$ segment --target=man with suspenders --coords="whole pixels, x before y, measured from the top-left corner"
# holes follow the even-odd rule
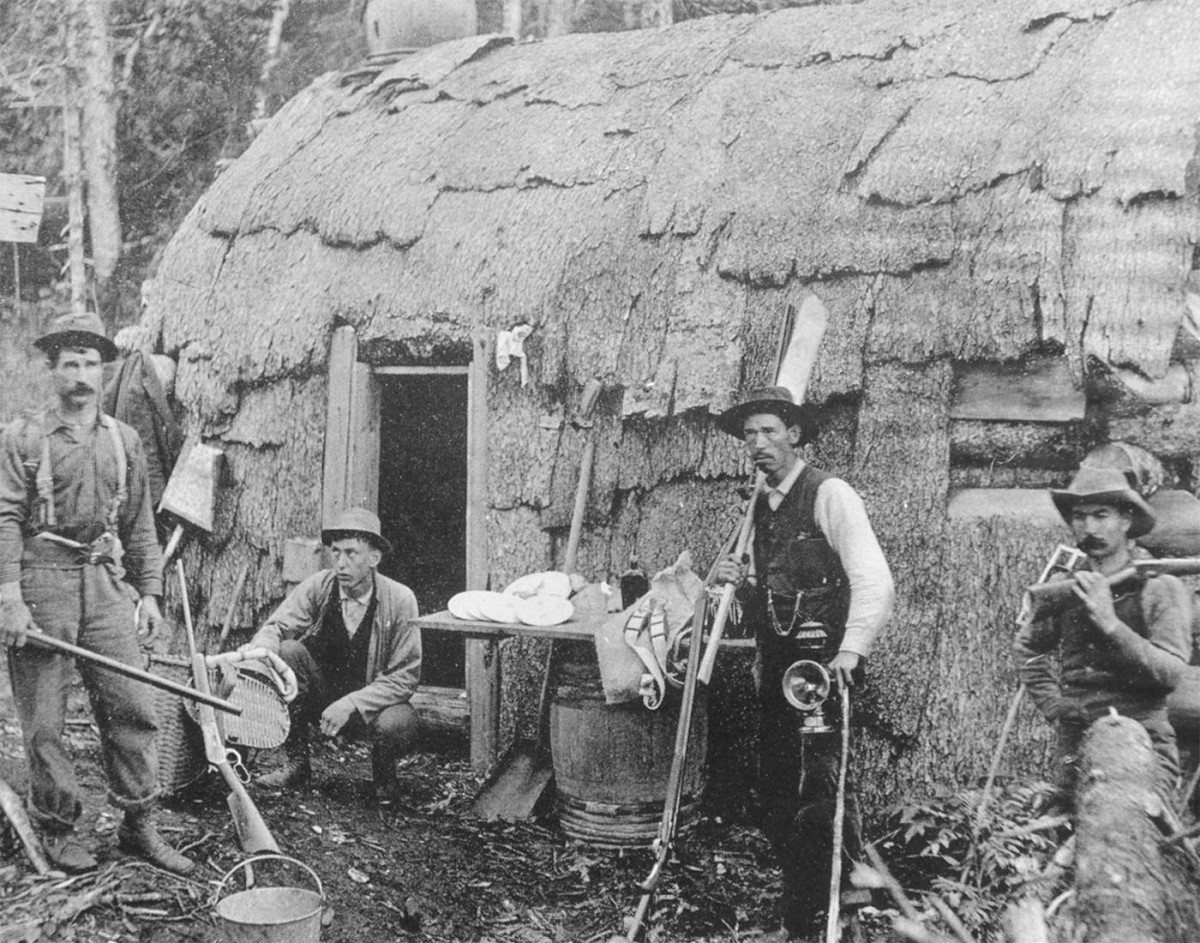
[[[57,402],[10,423],[0,439],[0,641],[8,647],[9,669],[29,767],[30,813],[41,829],[48,858],[61,870],[80,873],[96,867],[96,859],[76,834],[75,825],[82,812],[79,784],[62,740],[72,669],[71,658],[25,642],[30,633],[41,632],[140,668],[143,663],[137,640],[139,625],[153,635],[161,624],[162,558],[156,537],[142,443],[135,431],[99,410],[103,364],[117,355],[96,314],[63,316],[34,344],[46,354]],[[167,845],[153,825],[152,810],[158,795],[155,742],[157,727],[150,689],[132,679],[82,663],[78,665],[99,727],[109,802],[125,811],[118,833],[121,847],[177,874],[190,871],[194,862]]]

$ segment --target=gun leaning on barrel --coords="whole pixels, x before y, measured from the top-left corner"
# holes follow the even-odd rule
[[[1034,584],[1027,587],[1022,601],[1021,620],[1036,621],[1059,611],[1076,599],[1074,589],[1077,584],[1073,578],[1063,578]],[[1200,574],[1200,557],[1136,560],[1105,578],[1109,586],[1116,587],[1130,580],[1160,575],[1186,576]]]

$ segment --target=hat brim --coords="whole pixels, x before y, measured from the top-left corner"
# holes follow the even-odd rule
[[[353,529],[337,528],[339,529],[324,529],[321,533],[322,545],[329,546],[336,540],[354,537],[361,538],[371,544],[383,554],[388,556],[392,551],[392,545],[387,539],[379,535],[365,531]]]
[[[797,425],[801,430],[800,445],[806,444],[817,437],[819,410],[814,406],[806,404],[798,405],[779,400],[751,400],[736,405],[726,410],[717,417],[717,425],[722,431],[741,440],[745,438],[744,423],[749,416],[766,413],[779,416],[787,426]]]
[[[1156,518],[1154,512],[1141,496],[1131,489],[1082,494],[1069,491],[1051,489],[1051,498],[1063,519],[1069,523],[1071,509],[1080,504],[1107,504],[1123,506],[1128,510],[1131,518],[1131,525],[1127,536],[1131,539],[1135,539],[1151,532],[1156,524]]]
[[[112,362],[118,357],[119,351],[115,344],[108,338],[103,335],[83,330],[69,330],[48,334],[34,341],[34,346],[50,356],[61,349],[74,347],[96,349],[100,354],[103,362]]]

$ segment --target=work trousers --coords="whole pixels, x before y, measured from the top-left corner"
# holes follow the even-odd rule
[[[759,632],[760,658],[756,673],[759,707],[759,744],[758,789],[764,818],[763,829],[778,857],[783,876],[782,915],[784,926],[794,935],[810,934],[820,913],[827,909],[832,873],[833,829],[841,751],[840,703],[833,696],[824,704],[827,719],[834,730],[822,733],[801,733],[801,714],[785,700],[782,691],[782,676],[793,659],[787,643]],[[845,814],[845,853],[855,855],[858,840],[856,803],[848,790]],[[856,692],[862,688],[861,672],[856,672]]]
[[[71,553],[49,550],[24,557],[21,579],[22,592],[37,627],[46,634],[134,667],[145,667],[138,645],[132,590],[105,565],[77,564]],[[32,818],[51,831],[71,828],[82,812],[79,785],[63,737],[74,659],[30,643],[19,649],[9,649],[9,670],[29,768]],[[77,667],[85,685],[99,732],[109,802],[123,809],[137,809],[152,805],[158,793],[155,742],[158,729],[153,696],[145,684],[79,660]]]
[[[325,672],[305,645],[295,640],[284,640],[280,647],[280,655],[296,675],[298,694],[289,706],[291,725],[289,745],[307,742],[309,725],[318,723],[324,709],[341,695],[332,690]],[[356,712],[343,730],[343,735],[350,739],[369,734],[372,744],[372,758],[375,765],[391,763],[412,749],[419,734],[419,716],[411,705],[406,702],[386,707],[368,722]]]

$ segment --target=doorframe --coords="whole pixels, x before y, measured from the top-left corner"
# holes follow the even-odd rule
[[[465,536],[465,588],[486,589],[488,581],[487,514],[488,413],[487,408],[488,367],[492,341],[485,331],[472,337],[469,365],[406,365],[374,367],[358,360],[357,334],[351,325],[335,328],[329,352],[327,416],[322,489],[322,523],[327,525],[338,512],[357,505],[378,512],[381,389],[377,377],[392,375],[467,375],[467,483]],[[465,643],[465,679],[469,716],[471,764],[478,769],[487,768],[498,755],[500,711],[500,652],[496,640],[467,639]]]

